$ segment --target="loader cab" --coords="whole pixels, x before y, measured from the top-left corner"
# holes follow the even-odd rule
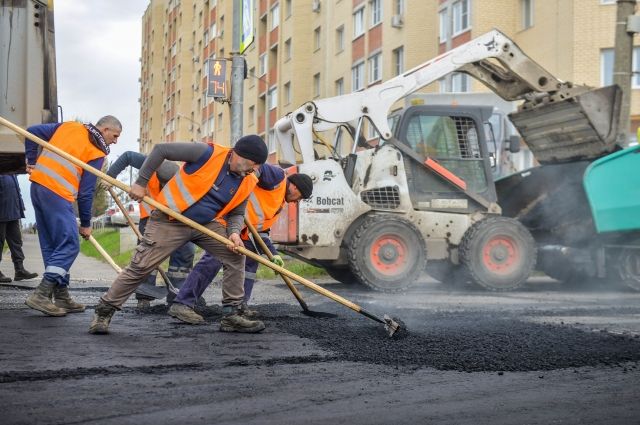
[[[490,202],[496,202],[496,194],[493,182],[493,167],[496,163],[496,145],[489,120],[492,114],[492,107],[448,107],[428,105],[410,107],[388,118],[395,138],[418,156],[405,155],[404,159],[411,201],[415,209],[458,211],[470,212],[484,209],[481,205],[471,199],[466,192],[472,192]],[[442,173],[436,173],[423,162],[428,159],[435,160],[443,169]],[[458,183],[461,179],[464,183],[464,190]]]

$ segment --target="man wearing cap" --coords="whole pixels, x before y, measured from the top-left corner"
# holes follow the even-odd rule
[[[135,201],[144,198],[148,181],[164,160],[185,162],[180,170],[164,187],[157,197],[159,202],[219,234],[226,235],[232,244],[228,246],[176,220],[157,210],[153,211],[141,243],[136,248],[130,264],[119,275],[97,305],[89,333],[106,334],[114,311],[119,310],[145,277],[149,274],[174,250],[190,240],[221,261],[225,271],[222,286],[223,317],[220,323],[220,330],[226,332],[242,332],[253,333],[262,331],[265,327],[262,322],[249,320],[239,314],[244,294],[243,285],[245,257],[237,254],[237,248],[243,244],[240,234],[242,227],[247,199],[259,179],[252,173],[266,161],[268,153],[266,145],[258,135],[249,135],[239,139],[233,148],[213,144],[191,143],[170,143],[156,145],[141,167],[138,177],[129,194]]]
[[[308,175],[296,173],[286,177],[283,168],[268,164],[263,164],[259,170],[259,179],[258,184],[249,198],[247,209],[247,219],[256,229],[259,235],[274,255],[272,261],[279,266],[283,266],[284,262],[278,254],[269,237],[269,230],[276,221],[283,207],[289,202],[298,202],[302,199],[307,199],[311,196],[314,184]],[[205,319],[193,310],[197,301],[218,273],[222,265],[215,257],[205,254],[190,273],[180,290],[169,311],[170,315],[186,323],[197,324],[203,323]],[[247,318],[255,317],[257,312],[249,309],[247,305],[252,293],[258,267],[258,262],[251,258],[246,258],[244,284],[244,297],[240,313]],[[246,230],[241,233],[245,248],[255,253],[259,252],[250,234]]]

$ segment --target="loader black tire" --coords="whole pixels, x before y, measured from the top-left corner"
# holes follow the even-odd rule
[[[517,289],[523,285],[530,275],[536,262],[537,249],[533,238],[530,233],[521,223],[514,219],[506,217],[488,217],[476,223],[467,230],[462,239],[459,248],[459,255],[463,270],[471,277],[474,282],[489,290],[496,291],[505,291]]]
[[[426,244],[419,230],[408,220],[392,215],[371,215],[361,221],[351,237],[348,249],[349,263],[351,271],[360,283],[374,290],[391,293],[404,291],[414,284],[425,268],[426,262]]]

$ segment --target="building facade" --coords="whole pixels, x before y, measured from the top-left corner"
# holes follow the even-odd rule
[[[307,101],[356,91],[384,81],[494,28],[501,30],[516,42],[527,54],[560,79],[596,87],[612,83],[616,7],[613,0],[257,0],[254,5],[255,40],[245,52],[248,76],[244,83],[243,133],[258,133],[266,138],[273,123],[279,118]],[[140,152],[148,152],[153,144],[168,141],[211,141],[230,146],[230,115],[228,103],[216,101],[206,95],[209,59],[231,59],[233,0],[152,0],[144,15],[141,66],[141,113]],[[453,74],[425,88],[425,92],[471,92],[488,91],[482,84],[463,74]],[[633,132],[640,123],[640,76],[634,76],[631,110]],[[640,55],[634,55],[634,69],[640,69]],[[276,150],[271,137],[270,148]],[[231,64],[228,60],[228,77]]]

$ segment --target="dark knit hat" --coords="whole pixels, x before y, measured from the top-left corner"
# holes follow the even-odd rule
[[[308,175],[300,173],[296,173],[291,175],[287,177],[288,181],[295,185],[298,189],[302,195],[303,199],[307,199],[311,197],[313,189],[313,184],[312,180]]]
[[[242,157],[250,160],[258,164],[262,164],[266,162],[268,155],[268,148],[262,138],[257,135],[248,135],[240,138],[233,147],[235,153]]]

